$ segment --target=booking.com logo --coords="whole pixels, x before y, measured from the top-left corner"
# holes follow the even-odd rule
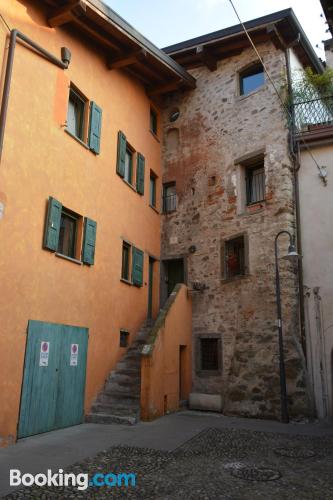
[[[118,487],[136,487],[136,474],[132,473],[109,473],[105,474],[101,473],[95,473],[89,480],[89,475],[85,473],[73,474],[75,473],[64,473],[63,469],[59,469],[58,473],[52,473],[52,470],[48,469],[46,474],[42,473],[39,473],[35,475],[27,473],[23,475],[19,469],[10,469],[10,486],[24,486],[29,487],[33,486],[42,487],[65,487],[72,486],[81,491],[87,490],[89,486],[94,487],[103,487],[103,486],[111,488]]]

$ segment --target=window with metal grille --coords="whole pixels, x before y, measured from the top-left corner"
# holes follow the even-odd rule
[[[236,276],[240,276],[245,275],[245,247],[244,236],[239,236],[239,237],[229,240],[225,242],[225,278],[232,278]]]
[[[201,338],[200,341],[201,366],[201,370],[212,370],[216,371],[219,370],[219,353],[218,338]]]
[[[165,213],[169,213],[175,211],[177,207],[176,187],[176,183],[168,183],[163,186],[163,212]]]
[[[265,173],[263,161],[261,161],[257,164],[246,168],[246,201],[247,205],[257,203],[265,200]]]

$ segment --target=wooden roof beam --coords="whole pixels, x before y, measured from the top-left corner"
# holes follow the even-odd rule
[[[176,80],[159,86],[157,86],[151,89],[147,90],[147,96],[152,97],[167,93],[172,91],[177,90],[182,83],[186,83],[183,80],[179,79]]]
[[[281,50],[285,50],[286,46],[286,44],[280,34],[275,24],[269,24],[266,29],[267,33],[272,39],[273,43],[276,48]]]
[[[196,47],[196,54],[204,65],[206,65],[209,70],[214,72],[217,68],[217,61],[216,59],[208,49],[202,45]]]
[[[139,49],[139,50],[132,52],[133,53],[123,55],[118,57],[118,58],[109,60],[107,64],[110,70],[114,69],[118,69],[125,68],[132,65],[142,61],[146,59],[147,55],[147,51],[144,49]]]
[[[74,21],[76,17],[79,17],[85,14],[87,8],[85,3],[81,0],[75,0],[64,6],[53,10],[52,14],[48,18],[48,24],[52,27],[62,26],[67,23]]]

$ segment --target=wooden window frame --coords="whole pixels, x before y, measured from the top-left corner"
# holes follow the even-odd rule
[[[128,242],[124,240],[123,239],[122,246],[122,255],[121,276],[121,281],[123,281],[129,284],[132,284],[132,274],[131,269],[132,265],[132,245]],[[128,248],[128,256],[127,267],[128,265],[127,274],[127,278],[124,274],[124,248]]]
[[[89,100],[76,86],[71,83],[69,89],[68,106],[72,96],[74,96],[77,101],[81,102],[83,106],[82,121],[80,128],[81,136],[74,133],[68,128],[68,121],[67,124],[66,131],[72,136],[87,146],[88,138],[88,125],[89,119],[88,115],[89,111]]]
[[[59,251],[60,235],[59,236],[58,247],[55,253],[56,255],[72,260],[81,262],[82,237],[83,235],[83,217],[80,215],[65,207],[62,207],[61,214],[61,220],[63,215],[75,221],[75,230],[73,246],[74,246],[74,255],[72,256]]]

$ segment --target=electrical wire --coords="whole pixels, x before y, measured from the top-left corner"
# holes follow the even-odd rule
[[[230,3],[238,19],[241,26],[256,54],[266,74],[268,79],[270,82],[282,105],[282,106],[290,120],[293,121],[293,117],[289,109],[285,103],[276,86],[262,58],[245,25],[241,19],[235,6],[233,0],[229,0]],[[300,140],[304,146],[314,162],[325,185],[327,184],[327,180],[323,175],[322,168],[317,161],[314,156],[309,146],[304,139],[300,136]]]

